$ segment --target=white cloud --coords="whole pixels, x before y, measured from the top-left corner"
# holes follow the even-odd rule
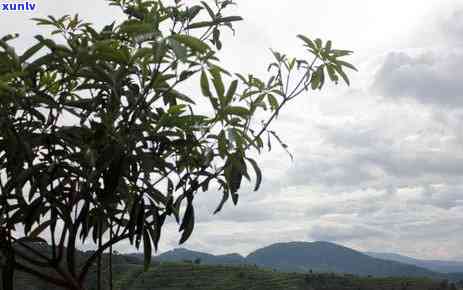
[[[463,51],[459,51],[455,48],[448,51],[443,51],[429,52],[415,57],[402,52],[396,53],[389,53],[383,65],[376,74],[375,80],[373,86],[373,90],[379,94],[387,97],[398,98],[405,98],[409,97],[414,98],[423,103],[428,104],[435,104],[452,107],[463,105],[463,83],[460,78],[463,73]]]

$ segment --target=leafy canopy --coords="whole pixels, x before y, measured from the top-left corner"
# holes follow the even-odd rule
[[[110,0],[108,4],[120,7],[126,17],[121,23],[114,22],[99,30],[76,15],[57,18],[34,19],[37,24],[52,29],[51,35],[37,35],[35,44],[20,55],[10,43],[17,35],[5,35],[0,41],[0,248],[9,263],[3,269],[5,278],[15,270],[25,271],[68,289],[81,289],[92,265],[101,258],[101,254],[119,242],[127,240],[138,249],[142,245],[148,268],[153,248],[157,249],[163,224],[168,216],[173,216],[179,224],[181,244],[191,236],[195,222],[194,196],[209,190],[219,191],[223,197],[217,208],[217,213],[230,198],[236,205],[243,178],[250,180],[253,175],[257,191],[263,178],[258,162],[250,157],[271,146],[272,140],[286,146],[270,126],[284,105],[305,91],[322,89],[327,79],[336,83],[340,80],[350,84],[344,68],[355,69],[352,65],[342,60],[350,51],[333,49],[332,42],[298,36],[308,53],[302,58],[293,58],[274,51],[266,80],[247,74],[235,74],[222,67],[219,53],[224,29],[233,29],[233,23],[242,20],[240,16],[228,16],[224,13],[234,2],[230,0],[202,1],[196,5],[178,0],[172,5],[165,5],[164,1]],[[82,264],[76,261],[76,245],[90,242],[96,245],[97,251]],[[31,242],[44,241],[45,236],[51,244],[51,255],[40,253],[31,246]],[[53,277],[40,269],[55,269],[58,275]],[[184,89],[186,84],[197,87],[197,93]],[[5,290],[10,282],[5,279]]]

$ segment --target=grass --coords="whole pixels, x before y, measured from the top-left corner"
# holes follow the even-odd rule
[[[268,269],[263,269],[251,266],[223,266],[201,265],[190,263],[162,263],[158,265],[154,265],[145,273],[142,264],[134,264],[126,262],[113,265],[113,284],[114,290],[251,290],[445,290],[463,289],[444,283],[426,278],[386,278],[360,277],[351,275],[309,273],[288,273],[278,272]],[[16,290],[53,290],[58,289],[20,273],[15,278]],[[95,290],[95,273],[91,274],[86,285],[91,285],[88,290]],[[107,271],[103,275],[104,284],[102,290],[108,290]]]
[[[246,266],[239,267],[198,265],[186,263],[164,263],[153,267],[146,273],[141,265],[114,265],[115,290],[185,290],[189,289],[212,290],[429,290],[452,289],[448,286],[444,287],[443,283],[429,279],[405,278],[385,278],[359,277],[351,275],[286,273]]]

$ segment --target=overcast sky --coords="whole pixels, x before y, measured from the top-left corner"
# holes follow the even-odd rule
[[[295,157],[293,162],[282,150],[276,149],[259,157],[264,170],[264,184],[259,192],[242,191],[238,207],[228,206],[218,215],[210,215],[221,198],[217,193],[203,194],[197,201],[199,216],[193,237],[185,244],[187,248],[218,253],[236,252],[246,254],[255,249],[275,242],[327,240],[362,250],[400,253],[421,258],[446,259],[463,259],[463,82],[463,2],[447,0],[396,0],[382,1],[360,0],[353,1],[337,0],[313,1],[285,0],[238,0],[236,12],[246,20],[238,25],[236,37],[228,37],[222,54],[224,62],[236,72],[262,72],[270,58],[268,47],[300,56],[302,51],[295,35],[299,34],[333,40],[336,47],[354,50],[356,55],[350,59],[361,71],[353,75],[352,87],[329,87],[321,93],[303,95],[286,109],[274,127],[289,146]],[[10,33],[13,29],[23,35],[17,45],[21,47],[31,43],[32,36],[38,32],[27,18],[78,12],[92,22],[100,24],[111,22],[111,13],[117,13],[101,0],[38,0],[36,13],[0,13],[0,34]],[[161,252],[176,247],[179,236],[174,226],[168,226],[162,234]]]

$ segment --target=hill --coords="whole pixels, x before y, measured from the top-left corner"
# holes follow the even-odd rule
[[[256,265],[260,267],[289,272],[299,272],[306,273],[311,270],[314,272],[324,273],[322,272],[345,273],[366,276],[370,275],[378,277],[401,276],[418,277],[441,278],[446,278],[446,276],[428,269],[416,266],[409,263],[403,263],[386,259],[378,259],[346,247],[331,243],[325,242],[293,242],[275,244],[256,250],[245,258],[237,254],[225,255],[214,255],[206,253],[184,249],[176,249],[159,255],[155,259],[162,262],[176,262],[200,260],[202,264],[215,265]]]
[[[247,263],[252,263],[262,267],[268,267],[283,271],[289,271],[306,272],[310,270],[318,272],[324,272],[347,273],[365,276],[369,275],[379,277],[397,276],[438,278],[440,275],[432,271],[412,265],[391,261],[374,258],[355,250],[335,244],[326,242],[291,242],[289,243],[279,243],[257,250],[249,255],[246,259]]]
[[[222,266],[200,265],[188,263],[163,263],[160,265],[152,268],[147,272],[143,272],[141,265],[118,265],[115,269],[116,276],[115,280],[116,290],[188,290],[192,289],[209,290],[327,290],[388,290],[405,289],[410,290],[449,289],[445,283],[429,279],[407,278],[362,278],[350,275],[285,273],[261,269],[251,266]]]
[[[117,255],[112,259],[116,262],[113,266],[113,278],[114,290],[185,290],[189,289],[214,290],[218,289],[223,290],[285,290],[289,289],[298,290],[398,290],[404,289],[411,290],[422,290],[459,289],[442,281],[427,278],[387,278],[361,277],[349,274],[315,273],[278,272],[270,269],[263,269],[256,266],[244,265],[236,266],[200,265],[190,262],[168,262],[154,263],[147,273],[143,271],[143,261],[131,255]],[[15,276],[16,289],[25,290],[58,290],[23,273]],[[289,243],[285,244],[276,244],[272,247],[283,249],[289,246],[295,246],[300,249],[308,245],[298,245],[298,243]],[[95,289],[95,276],[92,272],[86,285],[89,290]],[[264,248],[249,256],[255,258],[268,249]],[[178,257],[190,254],[184,251],[175,251]],[[104,280],[103,290],[108,290],[108,281]],[[239,257],[236,255],[224,255],[234,259]],[[163,257],[172,257],[171,253]],[[107,277],[107,273],[103,273],[103,277]],[[106,264],[103,269],[108,269]],[[274,258],[279,256],[274,254]],[[81,253],[85,255],[90,253]]]
[[[155,257],[152,268],[147,272],[143,272],[143,260],[139,254],[113,256],[114,282],[115,290],[145,290],[152,289],[171,290],[194,289],[218,289],[222,290],[233,289],[237,290],[248,289],[258,290],[263,289],[277,290],[281,289],[322,290],[374,290],[378,289],[389,290],[405,289],[409,290],[448,289],[459,289],[457,288],[446,288],[442,280],[447,279],[454,281],[462,280],[463,275],[459,273],[443,274],[408,264],[375,258],[349,248],[326,242],[292,242],[274,244],[257,250],[245,257],[236,254],[216,255],[184,249],[172,250]],[[17,289],[26,290],[52,290],[56,289],[27,275],[19,274],[16,278]],[[95,276],[93,272],[87,281],[88,289],[94,289]],[[79,256],[88,255],[92,252],[81,252]],[[105,261],[103,268],[108,269]],[[201,263],[196,265],[195,260]]]
[[[417,259],[406,256],[401,255],[392,253],[365,252],[369,256],[381,259],[395,261],[415,265],[419,267],[426,268],[436,272],[445,273],[459,272],[463,272],[463,262],[459,261],[451,261],[431,260],[427,260]]]
[[[155,260],[167,262],[181,262],[186,260],[193,261],[200,259],[200,263],[211,265],[242,265],[247,263],[244,257],[238,254],[214,255],[206,253],[188,250],[187,249],[179,248],[164,253],[156,257]]]
[[[385,278],[359,277],[351,275],[320,274],[314,273],[287,273],[261,269],[251,266],[224,266],[198,265],[190,263],[173,263],[165,262],[150,268],[148,272],[143,271],[143,265],[137,264],[117,264],[113,266],[114,277],[113,282],[114,290],[242,290],[379,290],[399,290],[403,289],[412,290],[440,290],[459,289],[448,287],[446,283],[425,278]],[[25,275],[19,275],[16,280],[17,290],[59,290]],[[88,283],[88,290],[95,289],[94,279]],[[109,290],[108,284],[104,283],[102,290]]]

